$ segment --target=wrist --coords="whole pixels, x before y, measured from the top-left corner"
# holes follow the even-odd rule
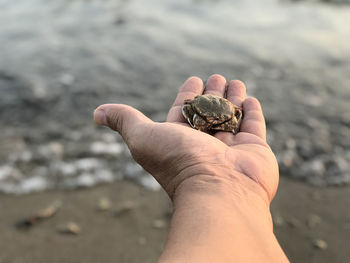
[[[183,176],[185,179],[178,183],[173,193],[172,198],[174,205],[189,196],[206,196],[223,200],[230,202],[232,201],[237,202],[242,202],[246,203],[253,202],[259,204],[259,206],[264,207],[269,210],[270,202],[266,191],[255,181],[244,174],[233,171],[221,170],[217,172],[206,173],[188,176]]]
[[[203,162],[198,162],[198,164],[183,168],[175,175],[171,176],[167,182],[163,182],[163,187],[173,201],[181,193],[191,193],[194,191],[208,191],[212,193],[221,194],[219,195],[230,193],[234,190],[241,191],[241,190],[254,196],[260,197],[269,207],[271,200],[266,189],[255,180],[248,176],[233,169],[232,168],[232,164],[203,164]],[[154,176],[157,178],[167,178],[167,174],[171,173],[167,170],[166,175],[158,176]],[[229,190],[226,193],[225,190]]]
[[[245,175],[243,174],[230,172],[230,174],[202,175],[191,176],[184,180],[179,184],[174,193],[173,198],[174,210],[176,210],[187,205],[195,206],[203,202],[209,202],[218,206],[222,209],[226,209],[231,211],[236,210],[243,214],[259,215],[260,219],[272,228],[272,221],[270,211],[270,202],[265,190],[257,183]]]

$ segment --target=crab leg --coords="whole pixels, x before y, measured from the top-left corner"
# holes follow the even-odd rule
[[[211,129],[217,131],[232,131],[232,132],[234,135],[238,133],[239,127],[240,122],[235,119],[235,116],[234,118],[222,123],[218,125],[213,126]]]
[[[193,119],[193,123],[196,129],[201,131],[208,132],[210,129],[212,125],[213,124],[208,123],[204,118],[197,114],[194,114]]]

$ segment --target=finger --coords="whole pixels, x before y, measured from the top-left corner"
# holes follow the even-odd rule
[[[196,77],[189,77],[191,78],[187,79],[180,89],[174,103],[169,111],[167,118],[168,123],[169,122],[186,122],[182,114],[182,106],[184,102],[185,99],[192,99],[196,96],[202,94],[204,89],[203,85],[203,81],[200,78]]]
[[[208,78],[204,92],[204,94],[209,94],[217,96],[224,97],[226,86],[226,79],[222,76],[218,74],[214,74]]]
[[[243,82],[239,80],[232,80],[228,83],[227,90],[227,99],[233,103],[235,105],[239,107],[243,107],[242,106],[243,101],[246,99],[246,88]]]
[[[244,116],[241,125],[240,132],[245,132],[253,134],[263,139],[264,140],[266,140],[266,127],[264,118],[261,106],[259,102],[256,98],[247,98],[243,103],[243,110]]]
[[[98,107],[94,112],[94,120],[97,124],[107,126],[116,131],[120,134],[128,145],[133,144],[135,140],[138,136],[136,136],[140,129],[142,124],[152,123],[152,121],[143,114],[137,110],[129,106],[120,104],[105,104]]]

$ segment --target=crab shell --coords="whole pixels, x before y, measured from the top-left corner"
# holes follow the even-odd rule
[[[231,131],[236,134],[242,117],[242,112],[240,107],[236,106],[226,99],[221,97],[205,94],[207,95],[198,95],[192,100],[189,99],[184,101],[184,105],[182,111],[184,116],[188,121],[192,127],[207,132],[211,130],[215,130],[215,126],[231,121],[231,126],[235,126]],[[195,125],[193,120],[191,123],[190,119],[194,119],[199,115],[201,120],[200,125]],[[187,111],[186,112],[185,107],[187,107]],[[188,108],[190,105],[191,109]]]

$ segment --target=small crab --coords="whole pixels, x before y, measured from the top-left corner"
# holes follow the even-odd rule
[[[221,97],[205,94],[207,95],[200,95],[196,96],[193,100],[189,99],[184,100],[184,104],[182,108],[182,113],[185,118],[191,126],[192,128],[209,133],[216,131],[229,131],[235,134],[238,132],[241,120],[242,120],[242,110],[240,107],[236,106],[226,99]]]

